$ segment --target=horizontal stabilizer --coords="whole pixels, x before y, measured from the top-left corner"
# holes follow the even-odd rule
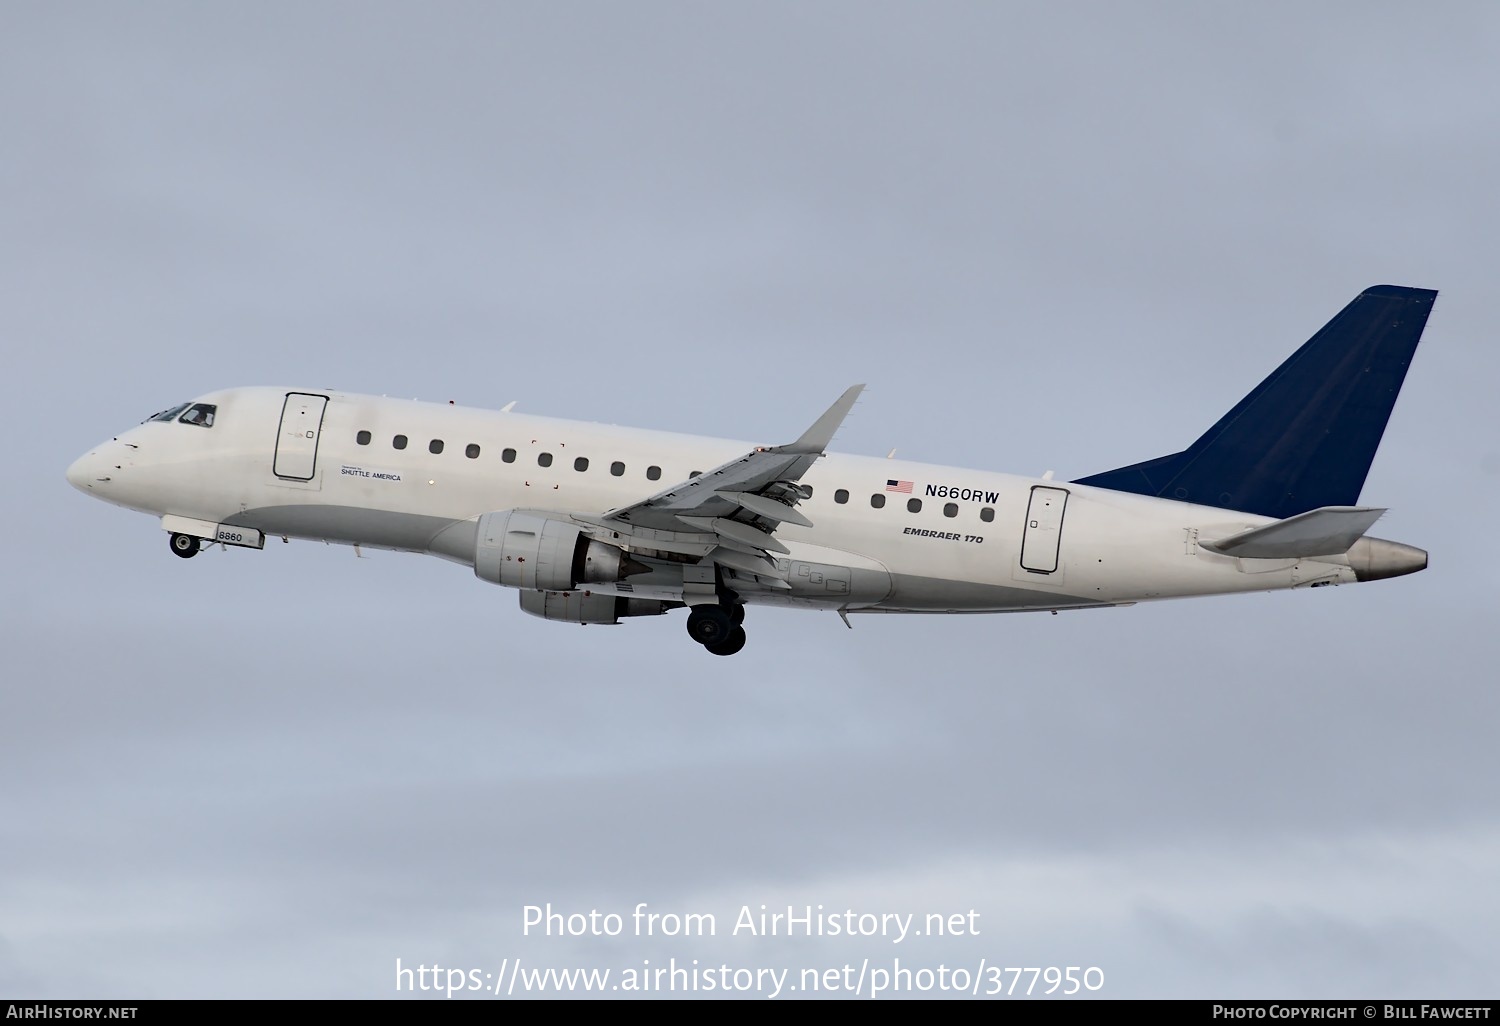
[[[1300,514],[1214,542],[1200,541],[1199,547],[1219,554],[1243,558],[1299,558],[1346,553],[1384,513],[1385,509],[1362,507],[1324,507]]]

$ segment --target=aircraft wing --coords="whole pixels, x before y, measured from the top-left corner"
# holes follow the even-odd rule
[[[850,387],[800,438],[786,445],[756,448],[747,454],[632,505],[613,510],[600,517],[575,517],[629,537],[641,545],[703,554],[702,562],[716,562],[741,571],[779,577],[772,554],[789,551],[773,534],[783,522],[808,527],[813,523],[794,507],[806,496],[798,481],[822,454],[865,386]]]

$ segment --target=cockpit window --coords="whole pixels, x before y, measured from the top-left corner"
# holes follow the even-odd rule
[[[157,413],[147,419],[147,422],[154,421],[170,422],[175,419],[184,411],[188,408],[189,404],[183,403],[166,410]]]
[[[183,423],[209,428],[213,426],[217,406],[210,404],[198,403],[191,406],[178,420]]]

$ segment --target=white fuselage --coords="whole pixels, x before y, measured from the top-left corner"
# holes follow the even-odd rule
[[[477,520],[488,512],[516,509],[595,517],[646,498],[752,450],[741,442],[314,389],[305,393],[329,399],[304,452],[286,450],[284,411],[289,388],[240,388],[200,397],[218,411],[210,428],[172,420],[148,421],[97,447],[69,468],[69,481],[100,499],[163,517],[163,527],[214,540],[214,527],[431,554],[473,566]],[[1174,597],[1354,582],[1356,575],[1342,555],[1296,560],[1239,559],[1210,552],[1198,545],[1272,522],[1265,517],[1074,484],[913,462],[829,453],[800,480],[813,493],[796,506],[814,526],[782,525],[774,534],[790,550],[782,562],[792,590],[743,594],[744,601],[854,611],[981,612],[1078,608]],[[618,584],[590,584],[599,593],[681,600],[680,564],[651,561],[653,573]]]

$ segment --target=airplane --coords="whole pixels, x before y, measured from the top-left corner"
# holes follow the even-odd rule
[[[779,606],[849,614],[1048,612],[1129,605],[1157,599],[1336,585],[1395,577],[1427,568],[1425,550],[1366,535],[1385,509],[1358,505],[1360,493],[1437,292],[1382,284],[1361,293],[1203,435],[1182,451],[1068,482],[826,451],[864,386],[854,385],[790,444],[764,445],[526,415],[508,407],[495,411],[310,388],[244,387],[214,392],[171,407],[89,451],[67,469],[68,482],[95,498],[158,517],[176,556],[193,557],[206,545],[258,550],[276,536],[434,555],[471,568],[479,580],[518,589],[522,611],[553,621],[600,625],[687,608],[686,632],[710,654],[728,656],[744,648],[746,605]]]

